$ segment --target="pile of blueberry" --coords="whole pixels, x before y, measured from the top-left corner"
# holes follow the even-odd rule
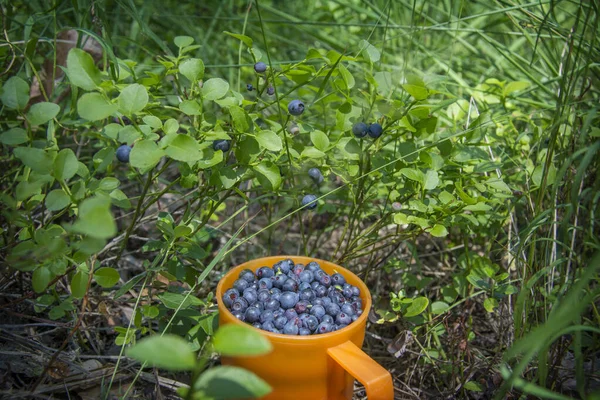
[[[323,334],[341,329],[356,320],[363,313],[359,287],[346,283],[344,276],[338,273],[330,275],[323,271],[317,262],[310,262],[306,266],[300,263],[296,264],[289,258],[278,262],[272,267],[265,266],[258,269],[255,273],[248,269],[243,270],[231,288],[224,293],[222,300],[226,307],[240,320],[266,331],[291,335],[300,335]]]

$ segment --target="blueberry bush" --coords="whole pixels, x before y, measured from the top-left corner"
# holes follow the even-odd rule
[[[2,176],[0,183],[0,311],[15,330],[0,336],[2,349],[34,321],[46,347],[42,369],[13,368],[4,390],[14,396],[49,389],[48,380],[69,377],[59,366],[79,368],[80,355],[115,356],[101,384],[103,398],[141,396],[150,366],[190,385],[178,389],[185,399],[260,397],[271,389],[253,373],[218,365],[218,355],[252,355],[271,350],[257,330],[217,326],[214,290],[219,279],[231,267],[254,258],[277,254],[304,255],[330,260],[352,270],[366,282],[374,299],[367,329],[368,346],[403,385],[396,388],[399,398],[586,397],[598,392],[598,311],[599,225],[598,2],[501,3],[357,1],[294,3],[278,1],[217,2],[195,5],[172,1],[154,2],[80,0],[71,2],[0,2],[3,23],[0,125]],[[302,335],[349,324],[357,310],[328,310],[326,305],[311,303],[313,320],[297,323],[298,315],[273,315],[270,330]],[[272,276],[247,277],[259,288],[250,294],[241,279],[230,307],[250,323],[265,323],[239,298],[268,310],[270,298],[260,299],[262,285],[284,286]],[[300,272],[278,303],[303,302]],[[116,382],[133,369],[132,384],[122,387]],[[306,277],[306,284],[319,283],[320,276]],[[214,383],[221,380],[237,383],[229,388]]]

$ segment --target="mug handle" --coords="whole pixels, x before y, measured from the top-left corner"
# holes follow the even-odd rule
[[[393,400],[394,396],[394,389],[391,374],[354,344],[350,340],[339,345],[328,349],[328,354],[345,370],[356,379],[364,385],[369,400]]]

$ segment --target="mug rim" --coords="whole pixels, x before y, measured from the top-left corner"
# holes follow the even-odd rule
[[[371,295],[365,282],[352,272],[346,268],[327,260],[304,256],[282,255],[257,258],[247,261],[232,268],[224,275],[220,279],[216,289],[216,295],[219,313],[224,312],[237,324],[246,326],[257,331],[269,338],[285,341],[315,342],[321,340],[333,339],[337,336],[342,337],[346,342],[348,333],[357,329],[365,330],[366,326],[366,320],[371,307],[372,301]],[[272,267],[275,262],[290,258],[296,263],[295,259],[309,259],[318,263],[322,262],[334,265],[336,269],[340,268],[344,275],[348,274],[353,276],[359,283],[359,287],[365,295],[362,313],[357,320],[352,322],[345,327],[336,331],[323,334],[313,334],[304,336],[273,333],[262,329],[257,328],[248,323],[240,320],[232,314],[222,301],[223,287],[225,278],[242,269],[248,264],[263,260],[267,263],[264,265]],[[363,328],[359,328],[362,324]]]

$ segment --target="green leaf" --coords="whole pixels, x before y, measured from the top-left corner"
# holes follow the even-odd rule
[[[448,232],[445,226],[440,224],[435,224],[429,231],[430,234],[435,237],[444,237],[448,235]]]
[[[507,96],[516,91],[520,91],[525,89],[530,86],[530,83],[526,81],[514,81],[509,83],[504,87],[503,92],[503,96]]]
[[[256,136],[258,143],[264,148],[271,151],[278,151],[282,150],[282,141],[280,137],[274,132],[269,130],[264,130],[259,132]]]
[[[263,380],[253,373],[240,367],[230,366],[217,366],[205,371],[194,384],[194,390],[200,390],[205,396],[222,400],[254,398],[260,398],[271,392],[271,387]]]
[[[186,78],[192,82],[195,82],[203,78],[205,69],[203,61],[200,59],[192,58],[183,61],[179,66],[179,70],[181,74],[185,76]]]
[[[71,178],[77,174],[79,167],[79,163],[75,154],[71,149],[65,148],[58,153],[54,161],[53,170],[53,174],[55,178],[61,181],[65,181]]]
[[[163,126],[162,122],[158,117],[151,115],[147,115],[142,118],[143,122],[155,130],[157,129],[161,129]]]
[[[239,171],[234,170],[230,167],[226,167],[224,168],[220,168],[215,175],[219,180],[225,189],[229,189],[239,180],[240,176]]]
[[[85,90],[91,91],[97,88],[101,82],[102,76],[100,70],[96,67],[92,56],[84,50],[78,48],[74,48],[69,51],[67,58],[67,74],[72,84]]]
[[[174,44],[180,48],[186,47],[190,45],[194,42],[194,38],[189,36],[178,36],[174,38]]]
[[[61,189],[56,189],[50,192],[49,192],[46,198],[45,202],[46,208],[50,211],[56,211],[61,210],[68,206],[71,202],[70,197]]]
[[[544,165],[540,165],[542,164],[536,166],[532,174],[532,180],[535,185],[539,187],[542,181],[544,172]],[[547,177],[547,185],[553,184],[556,178],[556,169],[552,163],[549,167]]]
[[[365,40],[361,40],[359,44],[360,48],[364,51],[366,51],[367,57],[366,57],[371,63],[375,63],[379,61],[380,59],[380,54],[379,50],[372,45],[367,41]]]
[[[23,110],[29,101],[30,88],[26,81],[19,77],[13,76],[6,81],[0,91],[0,99],[6,108],[10,109]]]
[[[198,168],[203,169],[209,168],[220,163],[223,159],[223,151],[215,151],[211,148],[205,148],[202,152],[202,156],[200,160],[199,160],[197,164]]]
[[[313,130],[310,134],[311,141],[316,148],[321,151],[325,151],[329,148],[330,142],[328,136],[323,132],[318,130]]]
[[[391,74],[387,71],[382,71],[375,73],[374,78],[377,85],[377,92],[382,95],[387,95],[394,87]]]
[[[202,95],[205,100],[216,100],[221,98],[225,96],[229,89],[229,83],[221,78],[211,78],[204,82],[202,89]]]
[[[438,174],[436,171],[432,170],[428,170],[425,175],[424,178],[424,182],[423,186],[425,190],[431,190],[436,188],[439,183],[439,179]]]
[[[479,384],[474,381],[469,381],[463,385],[466,390],[477,392],[482,392],[483,390]]]
[[[179,129],[179,124],[176,119],[170,118],[164,124],[164,133],[167,135],[177,133]]]
[[[429,304],[428,298],[424,297],[418,297],[413,299],[411,303],[403,315],[403,317],[407,318],[416,316],[422,313],[426,309]]]
[[[245,35],[232,33],[227,31],[224,31],[223,33],[240,40],[248,47],[251,48],[253,47],[253,40],[249,37]]]
[[[131,203],[127,196],[120,190],[119,189],[115,189],[109,195],[113,204],[118,207],[125,209],[127,209],[131,208]]]
[[[268,339],[256,330],[242,325],[232,324],[228,324],[219,328],[213,339],[213,344],[214,350],[225,356],[253,356],[267,353],[272,350],[272,346]]]
[[[28,140],[27,132],[21,128],[16,127],[4,132],[0,135],[0,143],[7,145],[17,145],[22,144],[27,142]]]
[[[449,306],[447,303],[440,301],[438,301],[431,304],[431,309],[432,313],[436,315],[445,313],[449,308]]]
[[[58,114],[60,110],[60,106],[54,103],[48,102],[40,102],[32,105],[27,114],[27,119],[30,125],[34,126],[41,125],[47,122],[52,119]]]
[[[111,203],[109,197],[94,197],[85,200],[80,204],[78,218],[75,222],[72,227],[75,232],[87,235],[93,238],[106,239],[114,236],[117,232],[116,224],[110,211],[110,207]]]
[[[43,183],[38,181],[34,182],[21,181],[17,184],[16,191],[16,197],[17,201],[23,201],[34,195],[40,194]]]
[[[200,105],[197,101],[193,100],[183,100],[179,105],[179,109],[184,113],[187,115],[191,116],[196,115],[200,115],[201,113],[201,109]]]
[[[108,117],[117,111],[118,107],[116,104],[112,103],[99,93],[86,93],[77,101],[77,110],[80,117],[90,121],[96,121],[104,119]]]
[[[131,146],[134,142],[140,138],[141,136],[140,132],[133,125],[129,125],[120,129],[118,133],[118,143],[125,143]]]
[[[486,185],[497,190],[501,192],[510,193],[512,193],[512,191],[508,185],[500,178],[490,178],[485,182],[485,186]]]
[[[178,293],[166,292],[157,296],[160,300],[167,308],[172,309],[184,309],[188,308],[192,306],[197,306],[205,304],[201,300],[196,297],[192,295],[187,295]]]
[[[131,84],[122,90],[117,100],[118,104],[119,110],[123,115],[131,116],[135,113],[142,111],[147,104],[149,99],[148,93],[145,87],[139,84]]]
[[[339,71],[344,81],[347,88],[348,89],[352,89],[355,85],[355,80],[353,76],[348,70],[345,66],[340,63],[338,66]]]
[[[269,161],[264,161],[259,164],[253,167],[259,181],[264,188],[268,190],[277,190],[281,184],[282,180],[278,166],[273,163]]]
[[[229,111],[231,115],[234,127],[235,127],[236,131],[243,133],[250,131],[250,127],[251,121],[249,121],[248,115],[241,107],[235,106],[230,106]]]
[[[116,178],[112,177],[106,177],[101,180],[98,188],[101,190],[107,191],[111,191],[115,189],[120,185],[120,181]]]
[[[127,350],[127,356],[136,359],[141,362],[148,363],[153,366],[173,371],[183,371],[193,369],[196,363],[196,355],[189,342],[178,336],[171,334],[166,334],[162,336],[158,335],[153,335],[142,339],[135,345]]]
[[[98,269],[94,273],[94,278],[96,282],[101,286],[105,288],[109,288],[115,285],[119,280],[120,276],[117,270],[113,268],[106,267]]]
[[[32,285],[35,292],[39,293],[44,291],[52,279],[52,273],[46,266],[41,266],[34,271],[32,277]]]
[[[311,158],[317,159],[320,158],[326,157],[326,154],[323,152],[314,147],[308,147],[304,148],[301,154],[302,157]]]
[[[164,153],[153,140],[141,140],[135,144],[130,153],[130,163],[134,168],[138,168],[143,173],[151,169],[158,164]]]
[[[165,149],[165,154],[175,160],[185,162],[196,162],[203,156],[197,141],[191,137],[183,134],[178,134],[173,138]]]
[[[487,311],[490,313],[494,311],[499,305],[498,301],[494,298],[486,298],[483,305],[486,311]]]
[[[425,179],[425,175],[419,170],[411,168],[402,168],[399,172],[403,175],[412,180],[420,183],[423,184]]]
[[[14,149],[14,155],[23,162],[23,163],[34,171],[43,174],[49,174],[52,170],[55,154],[54,152],[47,152],[41,149],[28,147],[18,147]]]
[[[76,274],[73,275],[71,282],[71,292],[73,297],[78,298],[83,298],[86,293],[88,280],[89,278],[89,274],[83,270],[79,270]]]

